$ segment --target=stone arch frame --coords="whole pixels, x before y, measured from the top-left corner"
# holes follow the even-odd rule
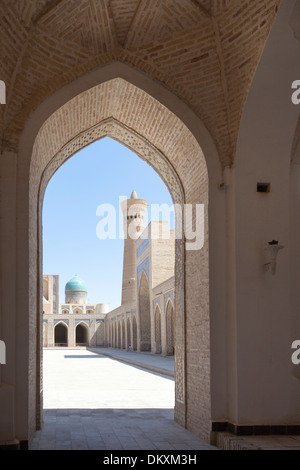
[[[61,320],[55,324],[53,328],[53,343],[55,346],[55,330],[58,325],[63,325],[65,328],[67,332],[67,338],[66,336],[67,342],[67,347],[69,344],[69,327],[65,321]]]
[[[134,151],[157,171],[169,189],[174,203],[183,205],[184,201],[184,197],[183,190],[176,173],[167,161],[163,154],[152,146],[140,136],[133,131],[114,119],[110,118],[100,124],[76,137],[75,141],[69,142],[51,161],[43,173],[39,189],[39,213],[41,217],[43,198],[47,184],[50,178],[63,162],[70,158],[81,149],[102,137],[109,136],[122,143]],[[184,276],[183,266],[184,248],[182,240],[176,240],[176,245],[177,285],[177,308],[184,312],[184,296],[183,292]],[[184,376],[184,351],[181,350],[177,357],[178,367],[177,394],[179,401],[184,402],[184,392],[183,388]],[[116,335],[116,343],[115,347],[120,347],[119,335],[120,336],[119,326],[117,324]],[[134,149],[133,142],[137,143]]]
[[[161,354],[162,352],[162,324],[161,326],[162,318],[161,311],[159,305],[155,305],[154,316],[154,326],[155,346],[155,353],[157,354]]]
[[[207,183],[197,176],[197,157],[204,165],[206,161],[210,184],[210,226],[214,227],[210,232],[210,240],[211,252],[218,261],[219,269],[212,268],[212,274],[208,274],[208,234],[205,233],[204,263],[199,263],[200,255],[194,256],[184,251],[183,243],[179,250],[184,255],[185,265],[181,280],[197,267],[200,277],[204,276],[205,280],[198,291],[205,289],[206,305],[202,308],[203,323],[206,333],[203,337],[203,344],[197,344],[206,362],[206,374],[201,383],[201,394],[206,397],[196,409],[185,391],[194,385],[189,379],[189,363],[193,369],[192,358],[185,346],[186,334],[190,335],[191,327],[190,321],[195,304],[194,296],[188,294],[196,291],[193,279],[184,285],[184,299],[177,298],[175,304],[185,306],[181,313],[182,323],[178,331],[181,345],[176,358],[176,394],[175,419],[181,424],[205,439],[210,440],[212,414],[218,420],[218,413],[211,413],[211,379],[226,391],[226,383],[216,372],[213,378],[210,373],[210,360],[224,365],[224,351],[216,348],[212,357],[210,353],[210,344],[217,345],[225,323],[223,316],[224,310],[219,308],[219,302],[226,301],[226,250],[220,241],[226,231],[224,198],[219,191],[219,186],[223,179],[222,170],[216,147],[209,133],[198,116],[170,90],[137,69],[116,61],[94,70],[70,83],[47,98],[32,114],[25,124],[18,149],[22,156],[18,163],[17,208],[23,214],[28,214],[29,227],[28,248],[24,253],[24,232],[27,222],[25,217],[17,221],[17,250],[24,255],[17,268],[28,281],[28,290],[22,293],[21,305],[31,305],[31,321],[39,325],[39,306],[40,278],[33,273],[41,270],[41,253],[42,241],[39,227],[40,205],[38,201],[41,195],[40,188],[41,177],[39,165],[46,167],[41,141],[36,148],[38,131],[45,129],[45,123],[67,104],[75,98],[94,87],[114,80],[118,77],[145,94],[154,106],[158,103],[161,111],[172,113],[182,126],[181,138],[173,144],[179,149],[174,158],[173,147],[157,142],[149,134],[148,141],[162,155],[167,155],[185,189],[184,201],[188,203],[199,202],[207,203]],[[27,333],[24,337],[24,350],[28,350],[25,358],[37,372],[37,381],[28,382],[28,378],[24,368],[21,380],[26,384],[30,397],[29,404],[29,435],[41,423],[39,407],[40,399],[39,372],[35,364],[36,358],[39,364],[39,355],[35,356],[37,349],[33,342],[40,341],[39,333],[28,349]],[[155,130],[157,136],[167,135],[173,139],[173,134],[167,132],[166,127],[160,125],[157,119],[158,126]],[[205,187],[203,197],[195,195],[196,187],[190,180],[198,177],[198,186]],[[139,122],[147,122],[146,117],[141,120],[137,118],[129,124],[130,130],[138,130]],[[219,294],[208,299],[207,280]],[[209,302],[213,311],[214,328],[209,329]],[[58,143],[47,139],[48,148],[54,155],[53,149]],[[33,153],[40,156],[38,166],[33,161]],[[207,233],[208,229],[208,207],[205,215]],[[26,277],[30,265],[33,272],[30,277]],[[65,134],[64,145],[72,139]],[[147,138],[150,128],[141,133]],[[180,162],[178,157],[182,155],[189,156]],[[172,128],[175,121],[165,120]],[[70,131],[69,126],[63,125],[64,130]],[[227,399],[224,392],[224,408]],[[115,101],[121,102],[112,93]],[[114,118],[118,118],[118,113],[113,113]],[[215,329],[218,319],[221,323]],[[56,151],[64,146],[59,144]],[[206,155],[204,159],[201,147]],[[126,112],[131,109],[127,105]],[[23,435],[28,434],[25,429]]]
[[[169,189],[174,203],[183,205],[184,199],[183,190],[179,181],[176,173],[169,164],[163,154],[153,147],[140,136],[130,129],[115,120],[110,118],[100,124],[76,137],[75,141],[69,142],[51,161],[43,173],[39,189],[39,214],[41,214],[43,197],[48,182],[53,174],[59,167],[62,163],[86,146],[104,136],[109,136],[129,147],[131,150],[136,151],[141,158],[146,160],[159,174]],[[182,312],[184,309],[183,289],[184,277],[183,265],[184,249],[182,240],[176,240],[176,261],[178,273],[177,280],[177,306]],[[183,351],[181,351],[181,356],[178,354],[177,360],[180,365],[178,369],[177,392],[178,400],[182,402],[184,393],[183,387],[184,375],[184,364]],[[120,338],[120,328],[117,324],[116,335],[116,343],[115,347],[121,347]],[[137,149],[132,147],[135,140]],[[145,157],[148,156],[148,161]]]

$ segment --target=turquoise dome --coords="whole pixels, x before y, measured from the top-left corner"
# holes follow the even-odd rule
[[[68,281],[65,287],[65,291],[87,291],[87,287],[84,281],[77,276],[74,276],[73,278]]]

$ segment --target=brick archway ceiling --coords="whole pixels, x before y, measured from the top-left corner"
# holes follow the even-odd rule
[[[0,0],[0,22],[3,26],[0,33],[1,53],[1,77],[7,85],[7,105],[0,108],[1,149],[16,150],[20,133],[29,114],[42,101],[56,90],[85,73],[101,65],[114,60],[119,60],[136,67],[161,82],[189,105],[203,121],[215,141],[223,166],[230,165],[234,159],[240,119],[252,79],[281,0],[77,0]]]

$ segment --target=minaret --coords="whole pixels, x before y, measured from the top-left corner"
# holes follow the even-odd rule
[[[128,302],[136,300],[136,251],[135,242],[137,238],[139,238],[145,227],[145,214],[147,207],[147,201],[142,199],[138,199],[136,192],[133,191],[130,199],[121,202],[121,206],[123,214],[124,240],[123,278],[122,287],[122,305]]]

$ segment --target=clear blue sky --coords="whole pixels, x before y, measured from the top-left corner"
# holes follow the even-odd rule
[[[64,287],[68,280],[76,274],[86,282],[88,290],[88,301],[92,303],[108,303],[110,310],[119,306],[121,301],[123,253],[124,239],[100,240],[96,234],[96,227],[101,218],[96,215],[97,206],[104,203],[113,204],[117,212],[117,234],[118,232],[119,196],[125,196],[129,198],[134,188],[139,198],[146,199],[149,204],[172,204],[170,193],[158,174],[135,154],[119,143],[109,138],[104,138],[79,152],[62,165],[49,182],[45,195],[43,209],[43,274],[58,274],[60,283],[60,303],[64,303]]]

